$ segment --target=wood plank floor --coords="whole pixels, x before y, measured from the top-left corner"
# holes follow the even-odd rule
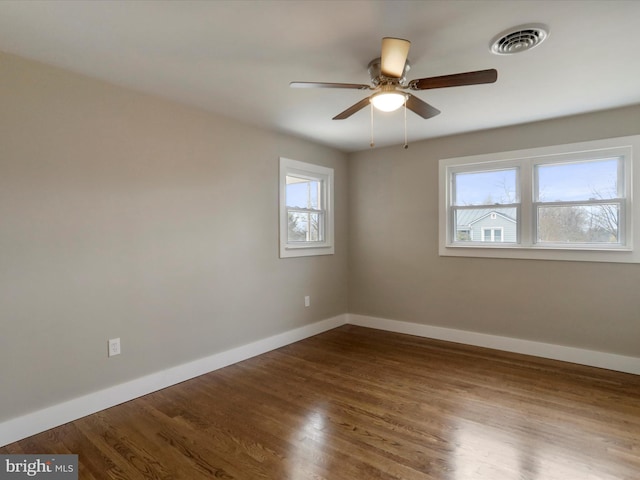
[[[345,326],[132,401],[1,448],[0,453],[79,453],[80,479],[220,479],[360,480],[383,479],[422,480],[637,480],[640,476],[640,376],[627,374],[352,326]]]

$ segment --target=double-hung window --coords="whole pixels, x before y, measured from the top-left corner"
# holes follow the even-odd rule
[[[450,170],[451,194],[449,209],[453,231],[452,240],[455,244],[475,244],[479,242],[506,243],[517,243],[517,221],[520,209],[519,196],[519,170],[517,166],[490,164],[486,165],[462,166]]]
[[[623,155],[616,155],[609,157],[599,155],[594,159],[534,164],[534,210],[536,230],[535,243],[542,245],[561,245],[621,247],[626,246],[626,200],[628,196],[625,180],[625,164]]]
[[[333,169],[285,158],[280,158],[280,254],[281,258],[290,257],[334,254],[333,235]]]
[[[640,254],[633,250],[634,231],[640,229],[637,208],[633,208],[634,189],[639,187],[632,161],[633,150],[640,151],[640,135],[616,139],[450,159],[440,161],[440,255],[622,262],[640,263]]]

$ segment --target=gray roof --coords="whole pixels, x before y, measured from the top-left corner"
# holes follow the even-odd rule
[[[509,208],[491,208],[469,209],[461,209],[457,211],[457,227],[465,226],[469,226],[486,217],[492,213],[494,213],[514,223],[517,221],[513,216],[515,209],[516,208],[513,207]]]

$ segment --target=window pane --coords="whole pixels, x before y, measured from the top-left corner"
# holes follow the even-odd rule
[[[453,177],[455,196],[453,203],[457,206],[506,204],[515,203],[518,201],[516,185],[516,169],[510,169],[506,170],[499,170],[468,173],[462,173],[454,174]]]
[[[491,241],[517,243],[517,208],[514,207],[510,208],[475,208],[455,209],[454,213],[455,229],[455,242],[472,242]]]
[[[619,158],[614,158],[600,160],[560,164],[536,165],[537,179],[537,201],[545,202],[566,201],[575,201],[618,198],[618,172]]]
[[[323,215],[318,213],[296,212],[288,212],[288,242],[317,242],[322,241],[321,234],[321,222],[323,218]]]
[[[547,242],[560,243],[619,243],[619,222],[620,212],[618,204],[600,204],[598,205],[543,206],[538,207],[537,217],[538,221],[538,230],[537,241],[541,243]]]
[[[320,196],[321,180],[314,180],[286,175],[286,207],[313,209],[319,209],[320,201]]]

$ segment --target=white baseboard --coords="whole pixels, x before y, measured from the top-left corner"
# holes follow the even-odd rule
[[[640,358],[620,355],[565,346],[492,335],[414,323],[353,314],[347,314],[347,323],[360,326],[430,338],[518,353],[579,364],[640,375]]]
[[[19,417],[0,423],[0,447],[63,424],[133,399],[218,369],[301,340],[345,324],[348,316],[344,314],[301,327],[248,344],[181,365],[92,393]]]
[[[245,345],[114,386],[0,423],[0,447],[5,445],[116,405],[264,353],[346,324],[354,325],[489,348],[581,364],[640,375],[640,358],[499,336],[355,314],[343,314],[313,324],[304,326]]]

